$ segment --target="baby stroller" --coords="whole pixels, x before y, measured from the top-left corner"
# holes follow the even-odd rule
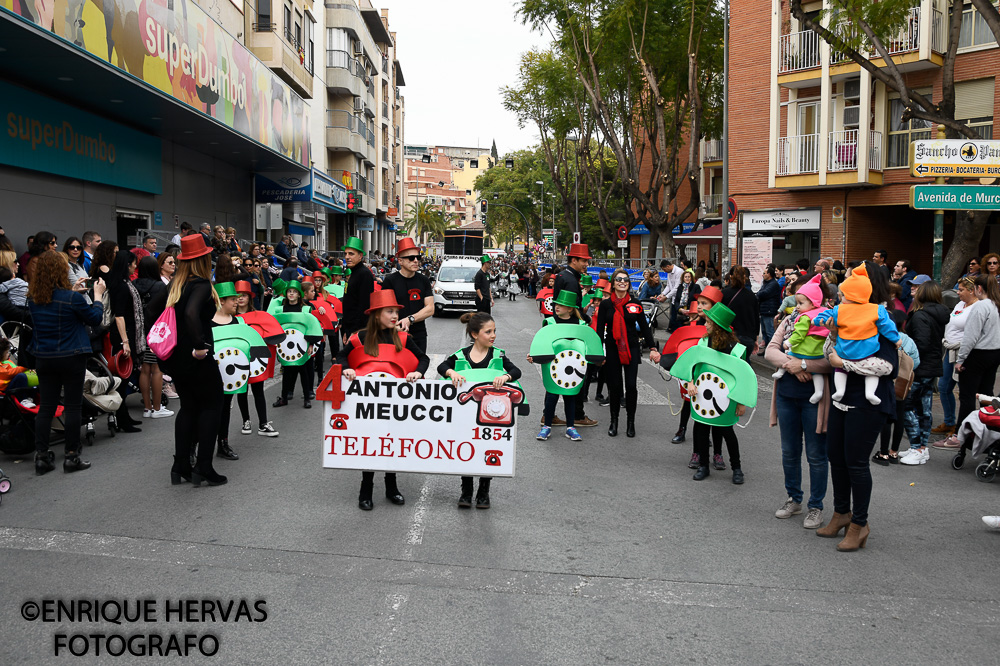
[[[40,398],[37,386],[7,391],[0,395],[0,451],[12,455],[25,455],[35,450],[35,418],[39,412]],[[59,405],[54,416],[54,426],[61,430],[64,407]],[[50,443],[58,443],[62,438],[53,438]]]
[[[102,415],[107,414],[109,433],[111,437],[115,436],[117,428],[116,412],[121,405],[122,399],[117,390],[122,380],[112,374],[107,366],[99,356],[88,358],[83,390],[82,420],[86,428],[84,439],[87,445],[93,445],[96,434],[95,423]]]
[[[644,316],[650,329],[656,329],[658,325],[657,320],[660,315],[666,315],[670,307],[670,303],[666,301],[662,303],[655,300],[643,300],[642,304]]]
[[[951,464],[953,469],[960,470],[964,465],[966,455],[971,449],[974,459],[982,455],[986,458],[976,467],[976,477],[982,482],[992,482],[1000,469],[1000,400],[993,399],[991,406],[981,408],[978,413],[983,432],[977,432],[977,424],[969,423],[975,419],[967,419],[963,424],[962,432],[966,435],[963,440],[961,449],[954,457]],[[966,432],[966,423],[971,432]]]

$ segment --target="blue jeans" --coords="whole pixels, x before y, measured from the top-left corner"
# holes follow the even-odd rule
[[[796,503],[801,503],[803,498],[801,458],[804,440],[810,479],[810,495],[807,508],[822,510],[828,482],[828,459],[826,435],[816,433],[818,406],[809,402],[807,398],[791,399],[778,396],[776,400],[778,424],[780,431],[782,459],[786,492]]]
[[[761,315],[761,330],[763,337],[763,344],[761,349],[765,348],[769,343],[774,334],[775,328],[773,316],[767,316]]]
[[[941,402],[944,414],[944,424],[950,426],[956,426],[956,401],[953,391],[957,383],[953,380],[953,374],[954,366],[949,360],[948,350],[945,350],[943,361],[943,376],[938,379],[938,388]]]
[[[921,378],[915,380],[911,387],[910,392],[906,400],[904,420],[907,435],[911,448],[927,446],[932,422],[932,402],[934,378]]]

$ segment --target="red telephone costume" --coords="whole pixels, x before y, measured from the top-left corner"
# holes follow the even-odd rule
[[[417,371],[419,362],[415,355],[406,348],[407,334],[401,330],[398,334],[404,349],[397,352],[395,346],[390,343],[379,343],[379,356],[374,357],[367,354],[357,332],[351,335],[347,343],[350,348],[348,355],[348,363],[358,376],[377,374],[383,374],[401,379],[413,372]]]

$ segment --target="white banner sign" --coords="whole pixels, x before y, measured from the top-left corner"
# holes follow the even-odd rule
[[[342,403],[335,409],[332,402],[324,400],[323,466],[327,468],[505,477],[514,476],[517,433],[516,418],[525,396],[514,385],[495,389],[489,384],[465,384],[457,388],[442,380],[421,380],[411,383],[395,378],[360,377],[350,383],[341,377]]]
[[[746,211],[742,213],[742,228],[744,234],[760,231],[783,231],[820,230],[821,209],[806,209],[799,210]]]
[[[742,264],[749,270],[752,287],[755,292],[759,290],[763,281],[762,272],[772,262],[773,252],[773,239],[769,237],[743,237]]]

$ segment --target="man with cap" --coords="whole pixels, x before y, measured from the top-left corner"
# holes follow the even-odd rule
[[[342,301],[343,307],[343,315],[341,319],[341,331],[342,339],[345,344],[352,333],[365,328],[367,321],[366,310],[369,309],[371,296],[374,291],[375,281],[374,276],[364,263],[364,250],[362,240],[357,237],[350,237],[342,248],[345,253],[345,263],[351,272]]]
[[[398,271],[392,273],[383,280],[383,289],[392,290],[395,294],[397,302],[401,304],[401,310],[399,314],[398,328],[409,333],[420,348],[426,352],[427,344],[427,333],[424,321],[434,315],[434,298],[430,280],[418,270],[420,263],[419,250],[412,238],[407,237],[398,241],[396,256],[398,264]]]
[[[490,287],[491,279],[488,272],[490,267],[491,257],[485,254],[480,258],[481,264],[481,268],[477,273],[474,280],[474,287],[476,291],[476,307],[478,312],[483,312],[487,314],[491,314],[491,309],[494,303]]]
[[[583,297],[581,285],[582,274],[586,272],[591,258],[587,244],[581,243],[572,243],[567,254],[567,267],[557,275],[553,289],[553,299],[557,300],[561,291],[569,291],[575,294],[576,303],[583,303]],[[598,421],[587,417],[585,413],[585,404],[589,390],[589,384],[590,376],[588,375],[582,390],[576,395],[575,417],[577,426],[592,427],[597,425]],[[591,323],[591,319],[581,307],[578,311],[582,320],[586,323]]]

